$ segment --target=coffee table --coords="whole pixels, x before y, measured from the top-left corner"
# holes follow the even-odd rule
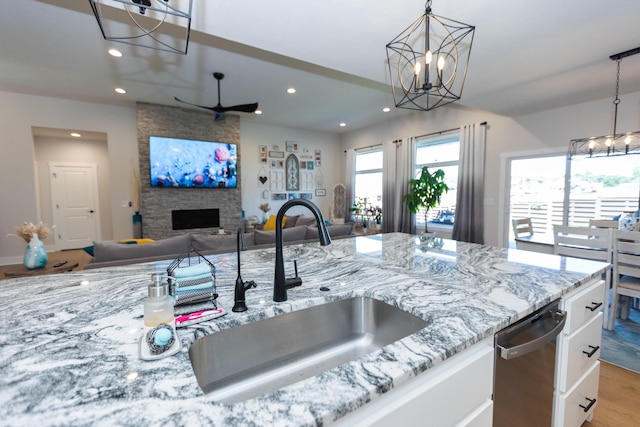
[[[5,268],[2,268],[4,274],[6,278],[28,277],[67,272],[72,270],[79,265],[78,262],[74,262],[68,261],[61,265],[59,264],[65,261],[60,261],[55,263],[49,262],[45,267],[38,269],[28,269],[22,265],[9,266]]]

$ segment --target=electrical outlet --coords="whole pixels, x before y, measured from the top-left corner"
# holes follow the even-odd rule
[[[123,208],[127,208],[128,207],[128,203],[127,201],[123,201],[122,200],[121,205]]]

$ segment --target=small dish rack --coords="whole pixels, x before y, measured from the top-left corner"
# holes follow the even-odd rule
[[[217,301],[218,295],[216,285],[216,269],[213,263],[206,259],[202,254],[190,246],[185,253],[173,261],[167,269],[167,271],[170,293],[174,298],[176,307],[188,305],[198,304],[210,301],[214,310],[218,308]]]

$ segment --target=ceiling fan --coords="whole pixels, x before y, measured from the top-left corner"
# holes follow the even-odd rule
[[[210,107],[195,104],[188,102],[182,100],[177,97],[173,97],[176,101],[201,108],[209,110],[215,113],[215,121],[224,120],[224,112],[233,111],[251,113],[256,111],[258,107],[258,103],[244,104],[227,107],[225,107],[221,104],[220,97],[220,82],[224,77],[224,73],[214,72],[213,77],[217,80],[218,90],[218,103],[216,106]]]

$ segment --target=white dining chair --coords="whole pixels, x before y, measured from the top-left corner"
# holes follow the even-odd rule
[[[614,326],[617,314],[620,297],[631,298],[640,298],[640,232],[634,231],[615,231],[613,241],[613,276],[611,296],[611,307],[607,325],[607,329],[612,330]],[[624,310],[629,310],[631,302],[629,302]]]
[[[610,228],[576,227],[570,226],[554,225],[554,254],[559,255],[605,262],[609,264],[609,268],[605,270],[605,289],[603,313],[603,326],[606,326],[607,322],[610,304],[608,296],[612,281],[612,258],[613,236],[614,230]]]
[[[531,218],[522,218],[520,219],[512,219],[512,227],[514,234],[515,238],[523,236],[532,236],[534,233]]]
[[[589,226],[591,227],[602,228],[610,228],[617,229],[620,223],[616,220],[598,219],[590,219],[589,222]]]

